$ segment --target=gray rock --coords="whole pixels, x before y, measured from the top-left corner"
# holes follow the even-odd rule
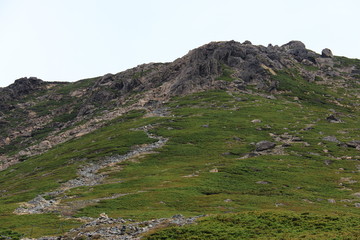
[[[332,160],[324,160],[324,164],[328,166],[328,165],[332,164]]]
[[[346,142],[346,144],[348,147],[357,148],[355,149],[360,149],[360,141],[356,140],[354,141]]]
[[[333,55],[331,50],[327,48],[326,48],[322,50],[322,55],[321,56],[325,58],[333,58]]]
[[[264,181],[259,181],[255,182],[258,184],[262,184],[267,185],[265,184],[269,184],[272,182]]]
[[[305,58],[306,59],[311,62],[314,63],[316,63],[316,59],[317,55],[313,52],[306,49],[305,44],[300,41],[290,41],[290,42],[281,46],[281,49],[290,54],[299,62],[303,62]]]
[[[250,121],[253,123],[259,123],[263,122],[259,119],[254,119]]]
[[[257,143],[256,144],[256,151],[262,151],[274,148],[276,145],[275,143],[268,141],[261,141]]]
[[[291,41],[288,43],[281,46],[283,48],[288,51],[288,50],[297,49],[306,49],[305,44],[300,41],[296,41],[295,40]]]
[[[339,123],[342,121],[340,119],[336,117],[332,114],[330,115],[325,119],[329,122],[334,123]]]
[[[334,136],[326,136],[325,138],[324,136],[322,140],[330,142],[339,143],[337,144],[342,143]]]

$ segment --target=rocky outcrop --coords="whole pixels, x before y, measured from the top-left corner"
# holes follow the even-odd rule
[[[297,62],[307,62],[307,64],[317,64],[315,59],[321,56],[307,49],[303,43],[299,41],[292,41],[280,47],[269,45],[268,47],[260,46],[256,46],[247,41],[242,44],[234,41],[227,42],[212,42],[191,51],[185,56],[167,64],[155,63],[141,65],[123,72],[115,74],[107,74],[97,80],[97,81],[91,89],[89,101],[93,103],[97,103],[108,102],[115,99],[122,99],[130,93],[143,92],[157,88],[155,96],[170,96],[187,94],[205,89],[230,87],[231,83],[227,81],[223,81],[222,76],[226,75],[234,81],[240,88],[249,85],[254,85],[259,89],[270,91],[276,89],[277,84],[273,81],[271,77],[276,71],[293,65]]]
[[[333,55],[331,50],[327,48],[326,48],[322,50],[322,55],[321,56],[325,58],[333,58]]]
[[[0,102],[4,102],[9,100],[18,98],[37,90],[41,89],[46,83],[43,81],[37,78],[33,77],[28,78],[24,77],[26,78],[22,78],[15,80],[15,82],[9,86],[5,88],[0,89]]]

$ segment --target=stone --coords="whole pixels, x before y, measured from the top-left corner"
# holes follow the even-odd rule
[[[331,164],[332,164],[333,161],[331,160],[324,160],[324,164],[328,166]]]
[[[342,143],[334,136],[326,136],[325,138],[324,136],[322,140],[330,142],[339,143],[337,144]]]
[[[306,49],[305,44],[300,41],[292,40],[294,41],[291,41],[288,43],[281,46],[283,48],[286,50],[297,49]]]
[[[11,142],[11,140],[8,136],[5,140],[5,145],[9,145]]]
[[[358,198],[360,198],[360,192],[356,192],[358,193],[355,193],[352,195]]]
[[[333,55],[331,50],[327,48],[326,48],[322,50],[322,55],[320,55],[324,58],[333,58]]]
[[[252,45],[252,42],[248,40],[246,40],[242,43],[245,45]]]
[[[330,115],[325,119],[329,122],[332,123],[339,123],[342,121],[340,119],[336,117],[332,114]]]
[[[52,147],[50,142],[48,140],[44,140],[46,141],[42,141],[39,145],[39,148],[44,149],[48,149]]]
[[[263,122],[259,119],[254,119],[250,122],[255,123],[260,123]]]
[[[271,149],[275,147],[276,145],[275,143],[268,141],[261,141],[257,143],[256,144],[256,151],[262,151]]]
[[[334,199],[328,199],[328,202],[334,204],[336,203],[336,200]]]
[[[345,143],[348,147],[357,148],[359,148],[360,146],[360,141],[354,140],[356,141],[350,141]]]
[[[269,184],[272,182],[264,181],[259,181],[255,182],[258,184],[262,184],[267,185],[265,184]]]

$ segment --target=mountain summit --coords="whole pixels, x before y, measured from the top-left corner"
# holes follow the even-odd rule
[[[246,239],[253,236],[296,239],[302,237],[325,239],[340,237],[355,239],[360,235],[355,226],[359,225],[360,190],[359,165],[360,136],[358,132],[360,68],[360,60],[336,56],[326,47],[321,54],[308,50],[301,41],[292,41],[282,46],[255,46],[249,41],[243,42],[228,41],[210,43],[195,49],[171,63],[154,63],[144,64],[122,72],[81,80],[71,83],[43,81],[34,77],[18,79],[8,87],[0,88],[0,215],[0,235],[8,238],[37,237],[60,234],[62,239],[92,238],[111,239],[136,239],[141,236],[150,239],[238,239],[231,234]]]

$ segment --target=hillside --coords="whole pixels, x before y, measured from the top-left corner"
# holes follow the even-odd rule
[[[256,46],[247,41],[243,43],[230,41],[209,43],[170,63],[153,63],[141,65],[123,72],[78,81],[73,83],[47,82],[33,77],[18,79],[11,85],[0,90],[0,236],[17,238],[22,237],[60,236],[64,239],[135,239],[142,236],[146,239],[301,239],[360,239],[360,134],[358,125],[360,100],[360,60],[336,56],[327,48],[319,54],[307,49],[302,42],[292,41],[282,46]]]

